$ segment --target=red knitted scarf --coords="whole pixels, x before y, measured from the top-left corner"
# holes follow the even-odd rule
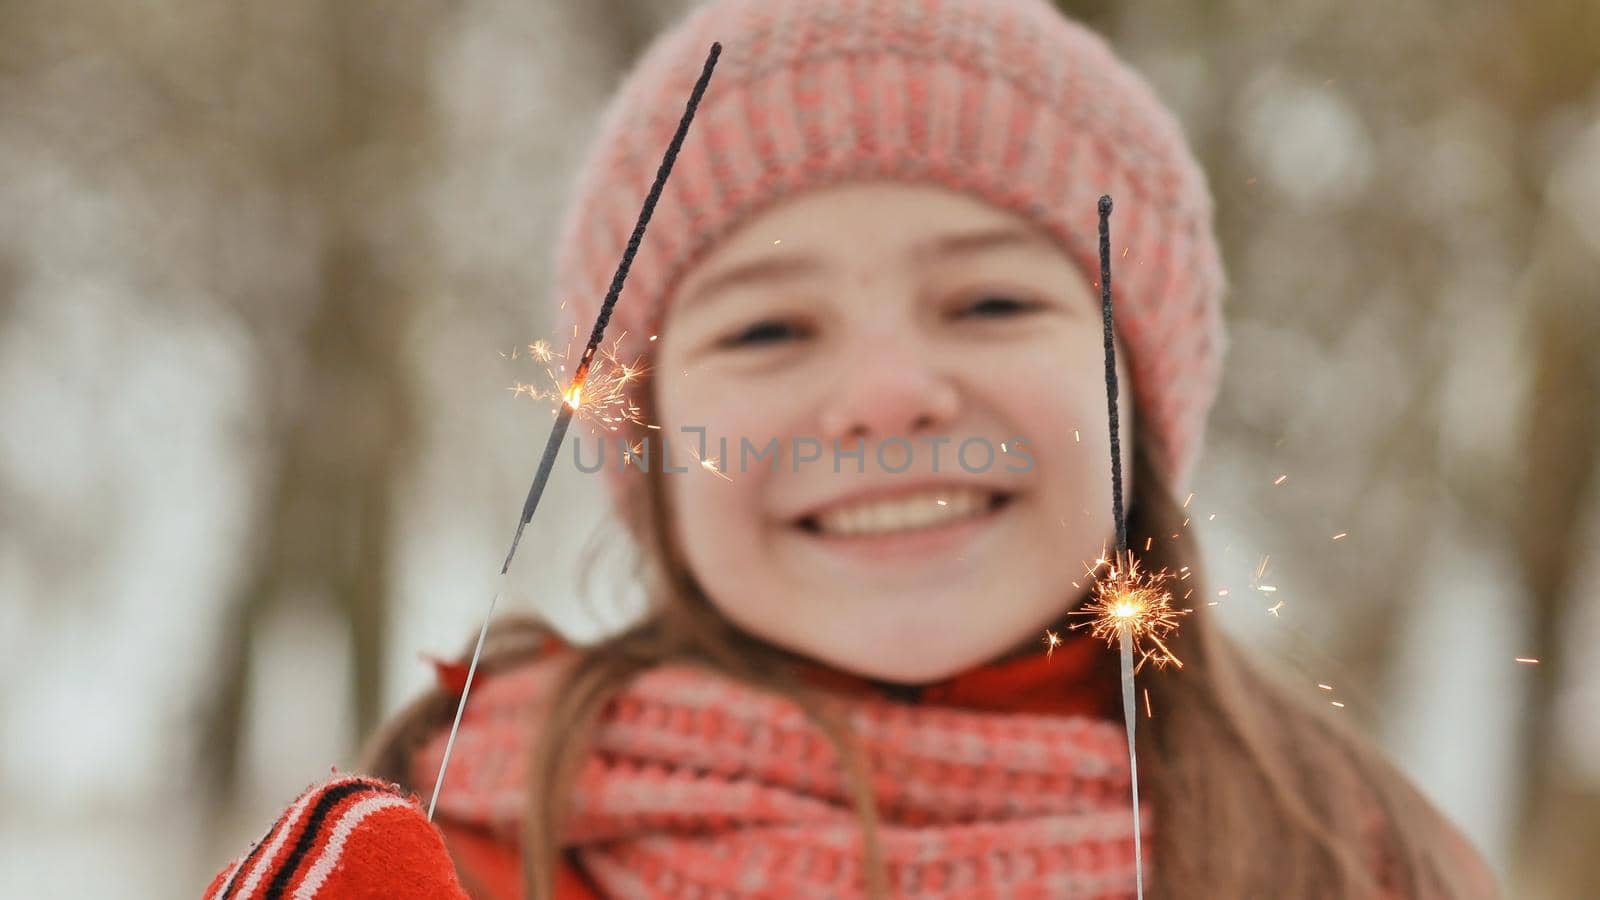
[[[882,844],[894,893],[930,892],[957,897],[1034,896],[1101,898],[1132,896],[1134,878],[1127,752],[1123,727],[1102,712],[1114,708],[1115,659],[1088,641],[1070,641],[1063,650],[983,667],[921,690],[911,703],[891,702],[867,681],[817,666],[806,674],[844,716],[864,751],[881,820]],[[863,891],[863,830],[851,806],[840,761],[826,738],[794,703],[696,667],[664,664],[637,677],[602,713],[576,787],[565,843],[607,896],[744,895],[835,897]],[[540,709],[547,705],[570,653],[556,653],[478,683],[468,703],[437,816],[483,829],[515,843],[526,804],[524,783]],[[413,766],[416,789],[430,792],[447,740],[442,732],[418,753]]]

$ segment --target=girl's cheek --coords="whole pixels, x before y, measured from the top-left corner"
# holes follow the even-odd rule
[[[725,375],[715,380],[709,379],[697,386],[703,391],[701,401],[695,404],[701,411],[703,423],[712,426],[713,435],[720,430],[733,442],[744,436],[753,440],[807,434],[823,381],[818,375],[790,370]]]
[[[1030,347],[1025,351],[1000,355],[990,361],[988,370],[978,382],[992,401],[1007,407],[1029,410],[1030,418],[1057,415],[1072,411],[1083,404],[1085,396],[1097,389],[1104,403],[1104,385],[1095,381],[1095,372],[1103,372],[1103,361],[1086,365],[1072,354],[1061,350],[1038,350]]]

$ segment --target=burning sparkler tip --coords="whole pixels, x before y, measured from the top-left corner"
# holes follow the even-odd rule
[[[1083,609],[1072,614],[1093,617],[1086,624],[1093,636],[1114,644],[1127,637],[1140,658],[1139,667],[1152,660],[1159,668],[1171,663],[1181,668],[1182,664],[1163,639],[1177,627],[1179,618],[1193,610],[1174,608],[1170,592],[1164,586],[1171,576],[1165,569],[1154,572],[1141,571],[1138,560],[1124,550],[1112,560],[1102,557],[1088,568],[1091,575],[1110,564],[1105,575],[1096,579],[1093,596]]]

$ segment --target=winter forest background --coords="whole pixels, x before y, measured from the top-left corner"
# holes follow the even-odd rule
[[[13,897],[190,897],[305,784],[352,762],[356,742],[430,679],[419,653],[454,654],[475,637],[550,419],[548,409],[504,389],[541,374],[511,349],[550,335],[544,286],[560,201],[605,96],[651,35],[691,5],[681,0],[202,3],[0,1],[0,871]],[[1600,467],[1600,7],[1588,0],[1418,3],[1104,0],[1063,5],[1106,35],[1179,113],[1211,177],[1231,280],[1228,371],[1191,505],[1227,621],[1245,642],[1282,661],[1313,696],[1323,681],[1486,853],[1514,898],[1600,897]],[[562,464],[514,567],[515,591],[502,608],[544,609],[580,640],[626,620],[621,554],[600,552],[582,579],[600,513],[599,484]],[[1267,555],[1271,597],[1249,588]]]

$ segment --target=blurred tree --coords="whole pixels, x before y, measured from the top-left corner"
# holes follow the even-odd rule
[[[1516,550],[1529,597],[1530,653],[1541,661],[1532,676],[1518,749],[1518,769],[1521,773],[1514,883],[1520,896],[1535,900],[1600,896],[1600,859],[1592,850],[1600,844],[1600,786],[1585,782],[1558,753],[1557,704],[1573,663],[1566,634],[1579,619],[1578,583],[1587,503],[1600,469],[1600,323],[1595,314],[1600,272],[1600,249],[1586,242],[1567,206],[1551,193],[1560,185],[1553,172],[1573,150],[1571,138],[1586,128],[1600,128],[1600,6],[1580,0],[1505,5],[1501,41],[1483,44],[1482,79],[1476,86],[1515,116],[1519,133],[1530,138],[1517,144],[1516,172],[1521,202],[1508,215],[1522,214],[1528,224],[1517,232],[1529,245],[1529,264],[1514,301],[1529,312],[1526,336],[1534,369],[1517,467],[1502,480],[1516,488],[1516,505],[1479,503],[1483,512],[1497,512],[1508,541]],[[1486,489],[1457,485],[1464,496],[1481,496]],[[1575,127],[1558,132],[1556,123],[1575,120]]]
[[[1595,285],[1600,283],[1600,261],[1585,257],[1570,226],[1554,214],[1541,227],[1540,251],[1526,281],[1526,298],[1533,308],[1530,332],[1535,363],[1529,423],[1523,446],[1525,498],[1517,517],[1517,550],[1530,597],[1530,653],[1541,661],[1533,675],[1518,752],[1521,782],[1518,870],[1515,880],[1523,896],[1536,900],[1600,896],[1600,860],[1593,851],[1600,843],[1600,787],[1585,781],[1558,752],[1557,708],[1564,682],[1574,664],[1566,631],[1579,617],[1578,575],[1582,561],[1585,507],[1600,470],[1600,353],[1600,325],[1593,315],[1581,315],[1582,305],[1595,303]]]
[[[405,357],[404,339],[419,304],[418,293],[429,287],[426,227],[416,196],[436,153],[427,77],[432,41],[443,23],[438,9],[423,3],[373,5],[318,3],[319,40],[304,49],[328,73],[320,103],[307,104],[305,116],[288,115],[281,124],[298,132],[280,141],[295,152],[280,161],[281,187],[307,200],[319,235],[316,296],[308,298],[305,321],[260,360],[268,449],[246,571],[224,635],[216,691],[211,698],[201,754],[214,804],[230,800],[236,786],[255,627],[269,608],[292,600],[332,604],[349,626],[352,700],[359,732],[368,733],[379,719],[391,593],[389,579],[399,497],[416,433],[414,366]]]

